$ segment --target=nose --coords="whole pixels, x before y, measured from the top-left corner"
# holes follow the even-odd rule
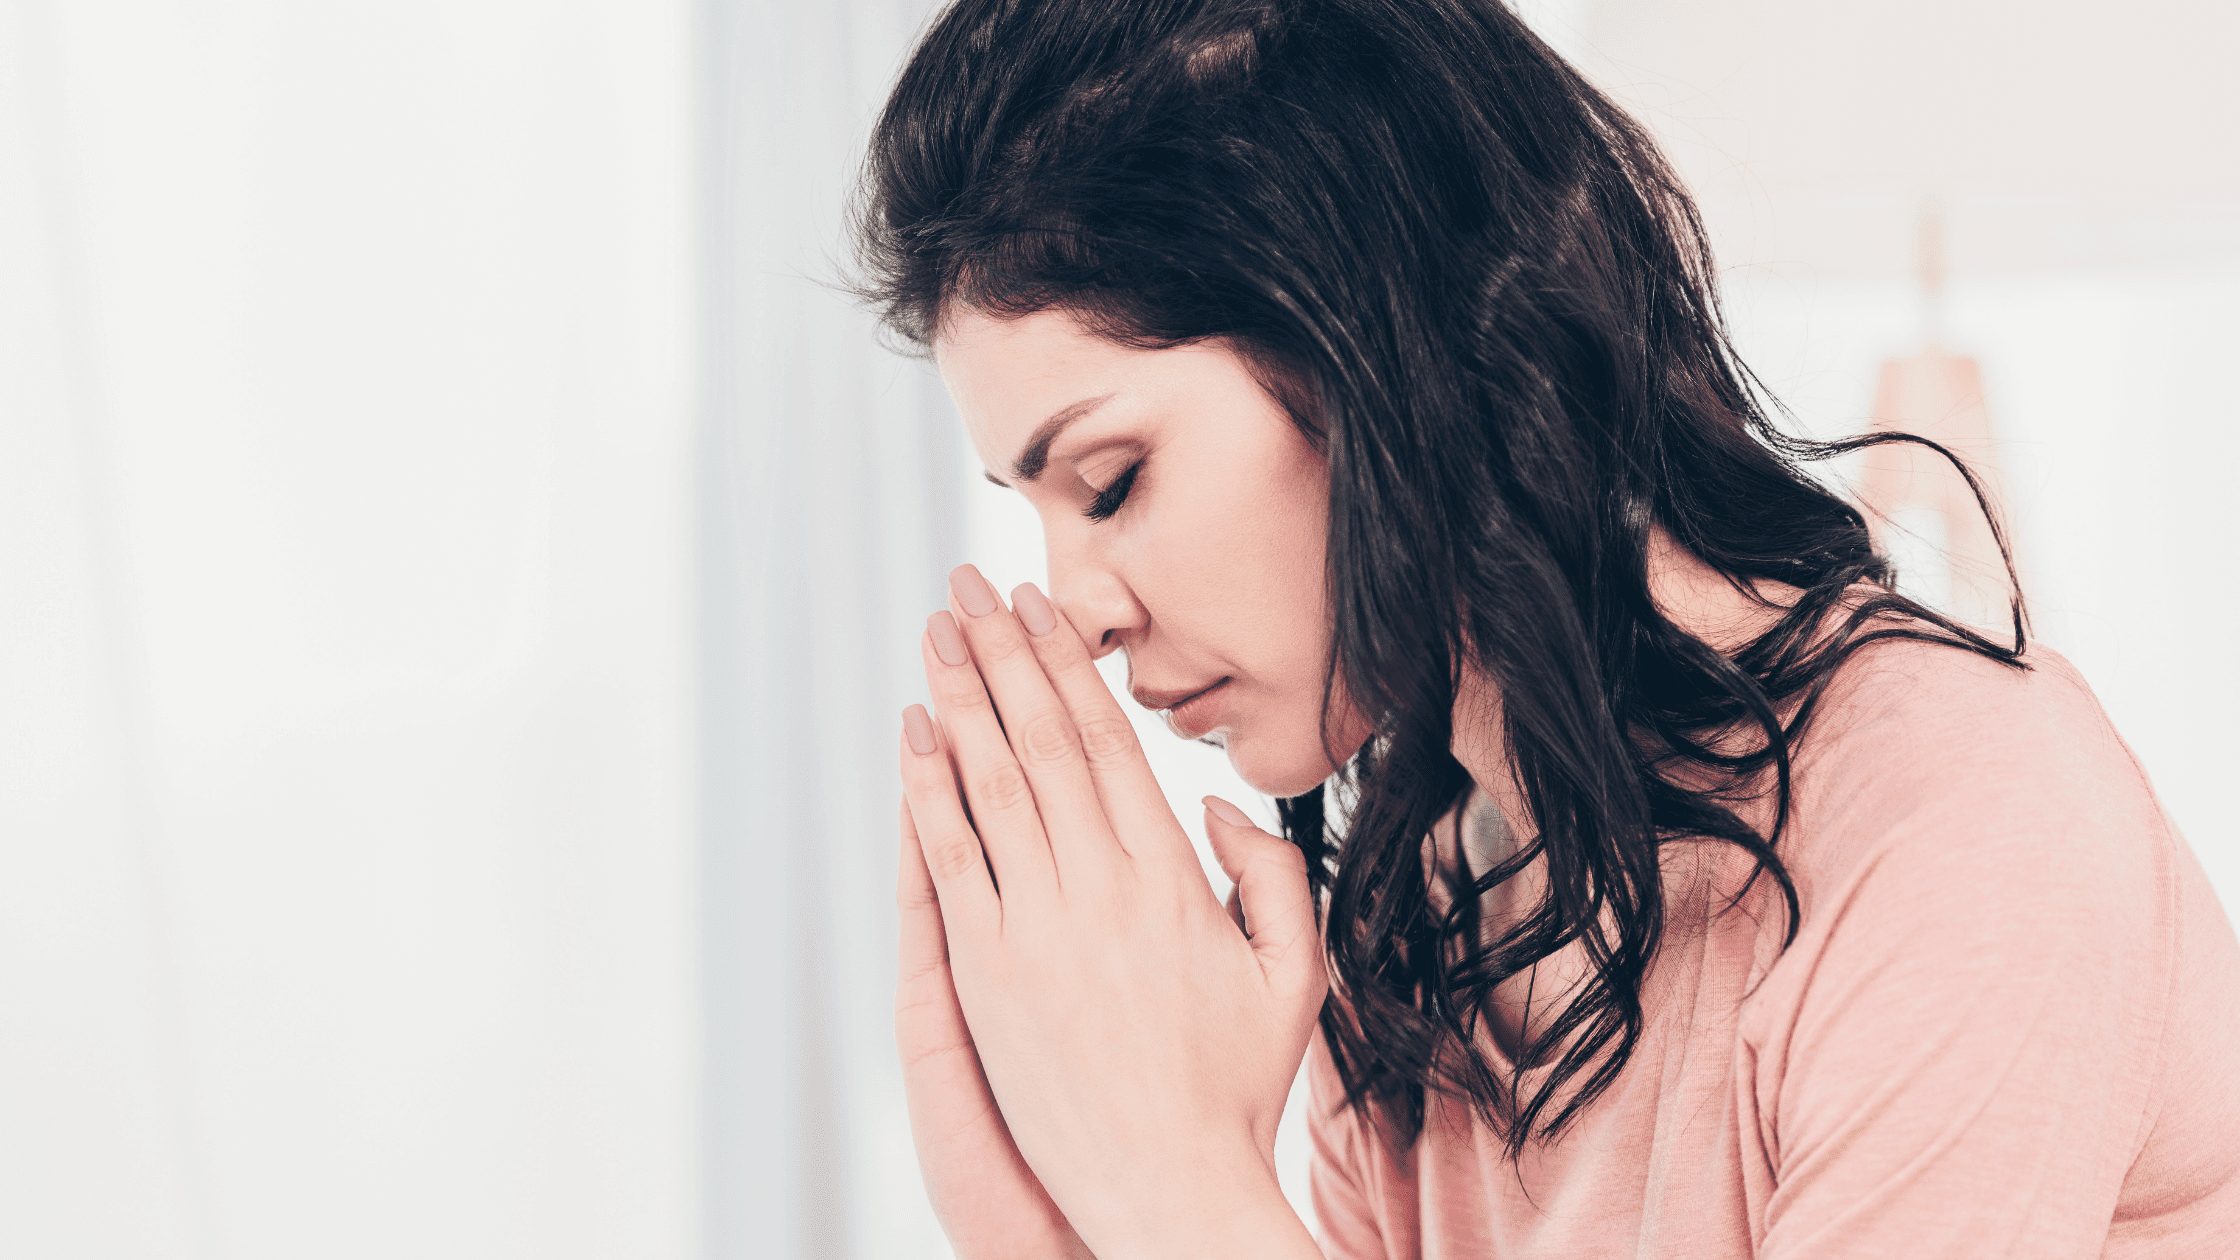
[[[1051,597],[1084,640],[1092,659],[1101,659],[1122,646],[1128,634],[1145,628],[1149,615],[1121,577],[1112,570],[1052,546],[1047,555]]]

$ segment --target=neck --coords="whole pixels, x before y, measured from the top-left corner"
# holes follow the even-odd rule
[[[1650,595],[1658,610],[1677,627],[1724,653],[1736,651],[1766,630],[1782,613],[1735,589],[1727,577],[1679,545],[1662,527],[1652,526],[1646,568]],[[1478,793],[1498,811],[1505,828],[1482,828],[1481,833],[1505,830],[1510,837],[1531,834],[1527,813],[1510,769],[1498,687],[1473,666],[1465,665],[1453,715],[1451,752],[1475,781]],[[1760,582],[1760,593],[1780,604],[1787,589]],[[1471,869],[1483,871],[1482,854],[1473,849],[1469,854]],[[1502,837],[1492,859],[1506,854],[1506,837]]]
[[[1474,668],[1466,666],[1454,709],[1452,753],[1473,778],[1477,791],[1427,838],[1426,875],[1451,872],[1459,862],[1470,876],[1481,875],[1516,850],[1517,838],[1532,834],[1523,798],[1511,771],[1498,688]],[[1652,530],[1646,568],[1650,595],[1659,612],[1681,629],[1730,654],[1757,636],[1781,613],[1736,590],[1724,576],[1675,543],[1662,529]],[[1538,1036],[1595,969],[1581,942],[1576,942],[1498,986],[1491,1011],[1493,1034],[1506,1052],[1514,1056],[1528,1035]],[[1481,925],[1490,940],[1539,903],[1545,893],[1545,862],[1536,860],[1480,898]],[[1427,893],[1435,910],[1443,911],[1448,903],[1443,878],[1430,878]],[[1785,588],[1760,586],[1761,592],[1778,603]]]

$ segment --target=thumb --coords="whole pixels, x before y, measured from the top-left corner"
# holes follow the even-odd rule
[[[1241,883],[1241,875],[1248,858],[1252,838],[1273,838],[1253,824],[1250,819],[1241,809],[1219,797],[1209,795],[1201,800],[1208,812],[1207,839],[1224,874],[1234,883]]]
[[[1218,862],[1237,887],[1232,901],[1241,913],[1240,925],[1266,968],[1311,968],[1314,976],[1322,975],[1318,935],[1304,857],[1295,846],[1253,825],[1243,811],[1218,797],[1208,796],[1203,801],[1207,809],[1207,837]]]

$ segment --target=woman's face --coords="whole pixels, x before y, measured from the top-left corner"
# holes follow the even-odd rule
[[[1324,546],[1328,488],[1326,464],[1236,353],[1215,343],[1161,350],[1125,348],[1091,335],[1061,310],[1002,320],[964,310],[952,314],[934,343],[936,360],[989,477],[1025,496],[1042,518],[1052,596],[1099,658],[1117,648],[1125,653],[1130,692],[1181,736],[1217,743],[1245,782],[1271,796],[1294,796],[1322,782],[1371,733],[1337,687],[1332,698],[1332,748],[1323,750],[1317,733],[1330,622],[1324,590]]]

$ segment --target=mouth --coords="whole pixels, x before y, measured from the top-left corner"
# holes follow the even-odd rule
[[[1202,688],[1191,690],[1162,691],[1134,685],[1129,688],[1129,694],[1147,710],[1162,711],[1172,709],[1212,690],[1229,681],[1230,677],[1226,676]]]
[[[1212,685],[1185,697],[1162,710],[1162,715],[1170,729],[1179,737],[1200,741],[1216,724],[1222,701],[1226,698],[1222,693],[1230,678],[1225,677]]]

